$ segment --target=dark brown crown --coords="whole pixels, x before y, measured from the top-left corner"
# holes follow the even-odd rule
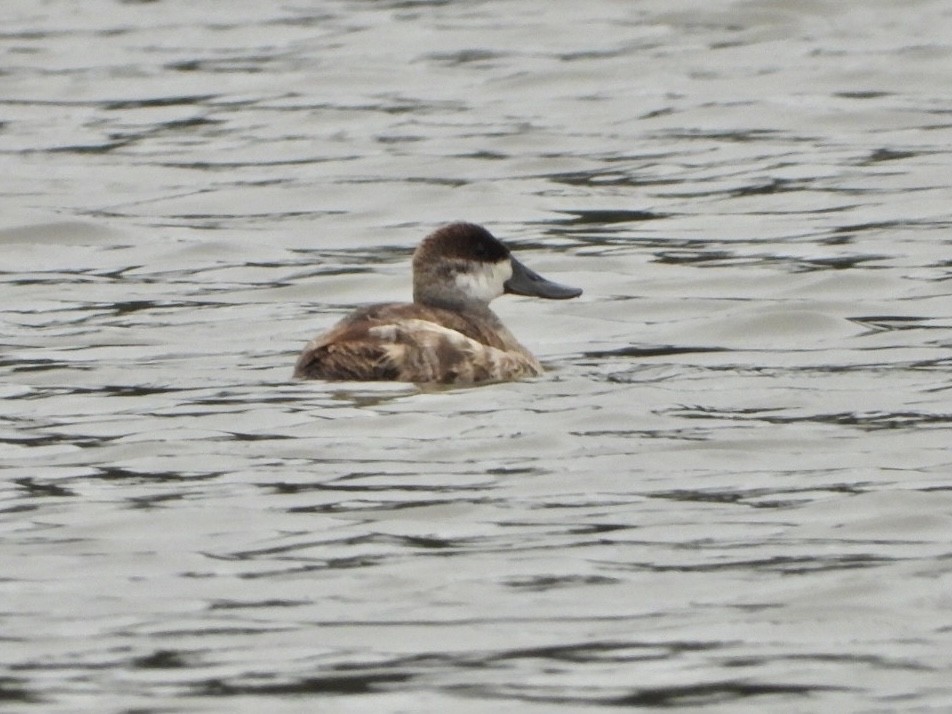
[[[459,222],[443,225],[424,239],[414,254],[414,265],[421,261],[428,262],[438,258],[447,259],[475,260],[480,262],[495,263],[507,259],[511,252],[486,229],[476,224]]]

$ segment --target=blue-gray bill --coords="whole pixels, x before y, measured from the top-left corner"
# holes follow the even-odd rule
[[[504,287],[506,293],[550,299],[567,299],[577,297],[582,294],[582,290],[574,287],[562,285],[548,280],[524,265],[513,257],[510,257],[513,273],[511,278],[505,282]]]

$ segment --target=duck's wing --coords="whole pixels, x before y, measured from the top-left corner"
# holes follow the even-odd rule
[[[373,323],[360,323],[345,319],[326,333],[317,337],[307,344],[296,361],[293,377],[304,379],[371,381],[381,380],[388,381],[398,380],[399,376],[386,345],[371,337],[369,330]]]
[[[531,355],[518,351],[510,351],[484,344],[456,330],[428,320],[415,318],[396,319],[372,323],[344,322],[308,345],[298,360],[294,376],[304,378],[338,380],[388,380],[439,383],[471,383],[511,380],[541,374],[541,366]]]
[[[485,314],[477,315],[464,310],[448,309],[413,303],[381,303],[366,306],[355,311],[343,319],[334,329],[364,324],[382,325],[422,321],[453,330],[481,344],[505,350],[515,347],[522,349],[492,313],[488,313],[493,319],[487,320]]]

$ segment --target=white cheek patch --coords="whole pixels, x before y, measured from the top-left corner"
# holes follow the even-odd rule
[[[456,286],[469,297],[486,303],[503,294],[505,282],[512,276],[512,267],[510,261],[508,259],[495,263],[484,263],[476,264],[472,270],[458,273],[455,277]]]

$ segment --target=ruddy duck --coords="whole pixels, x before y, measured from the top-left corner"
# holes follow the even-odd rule
[[[293,376],[305,379],[466,383],[513,380],[543,373],[539,361],[522,346],[488,306],[491,300],[505,293],[563,300],[579,296],[583,290],[550,282],[520,263],[500,241],[482,226],[466,223],[452,223],[436,230],[423,240],[413,254],[413,303],[376,304],[359,309],[307,344],[297,361]]]

